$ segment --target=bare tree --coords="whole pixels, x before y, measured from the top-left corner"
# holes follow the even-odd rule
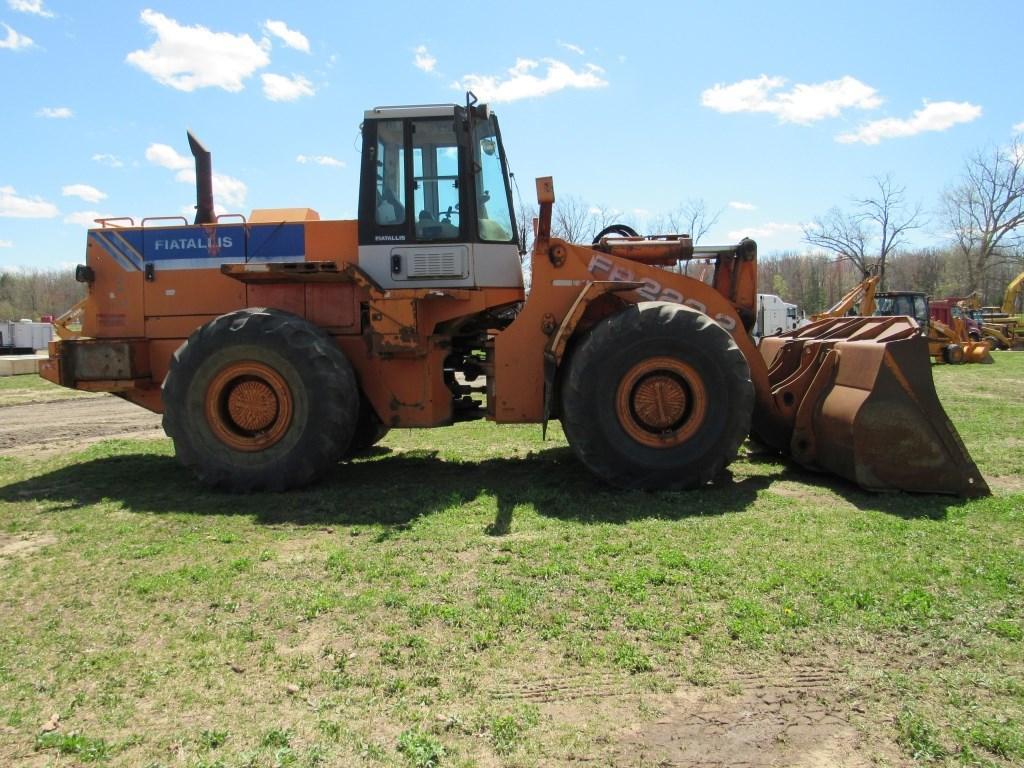
[[[860,271],[863,278],[878,270],[881,286],[885,286],[885,270],[888,257],[903,244],[907,233],[920,226],[921,206],[916,204],[912,209],[907,206],[904,187],[895,185],[890,175],[873,178],[878,191],[870,197],[854,200],[854,211],[847,212],[835,207],[804,228],[804,240],[813,246],[825,249],[841,259],[850,260]]]
[[[521,267],[524,275],[524,284],[527,290],[531,289],[532,275],[532,251],[535,234],[534,227],[539,213],[536,203],[525,203],[520,196],[516,212],[516,223],[522,257]]]
[[[594,233],[594,221],[590,205],[579,197],[573,196],[558,197],[553,209],[552,219],[552,235],[572,243],[590,243]]]
[[[666,222],[672,234],[689,234],[696,245],[718,221],[723,209],[711,212],[705,200],[700,198],[691,198],[678,206],[666,215]]]
[[[1006,147],[982,150],[967,159],[960,183],[943,193],[943,206],[952,235],[955,249],[963,263],[971,290],[982,288],[987,273],[992,266],[1006,263],[1024,241],[1024,141],[1019,135]]]

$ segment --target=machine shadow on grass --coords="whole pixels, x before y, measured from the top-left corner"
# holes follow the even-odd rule
[[[483,496],[495,498],[497,511],[486,532],[498,536],[510,532],[516,507],[530,505],[541,515],[584,523],[620,523],[640,519],[675,519],[745,512],[773,482],[787,479],[804,487],[793,501],[826,507],[836,504],[833,493],[858,510],[882,512],[906,518],[944,519],[949,509],[965,502],[952,497],[903,494],[871,494],[840,480],[800,469],[774,456],[754,453],[742,458],[712,486],[692,492],[621,491],[596,482],[567,447],[551,447],[519,457],[461,461],[443,461],[434,450],[393,451],[379,447],[338,468],[325,481],[306,489],[282,493],[238,495],[204,489],[172,456],[149,453],[123,453],[82,460],[27,480],[0,487],[0,500],[11,502],[37,501],[51,504],[50,512],[108,502],[118,503],[131,512],[153,514],[250,515],[263,524],[405,526],[420,517],[467,504]]]

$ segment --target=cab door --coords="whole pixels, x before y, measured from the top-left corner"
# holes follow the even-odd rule
[[[414,119],[376,121],[364,137],[364,189],[361,203],[359,265],[384,288],[471,287],[475,284],[473,254],[463,212],[466,208],[465,189],[460,179],[465,178],[464,141],[460,141],[460,131],[465,131],[452,114]],[[372,197],[365,189],[368,179],[374,182]]]

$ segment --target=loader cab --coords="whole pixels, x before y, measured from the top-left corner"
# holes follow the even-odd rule
[[[523,287],[520,248],[513,212],[509,176],[497,120],[487,107],[449,105],[378,107],[365,113],[362,128],[362,151],[359,208],[359,266],[384,288],[501,287]]]
[[[930,320],[930,307],[926,294],[918,292],[885,292],[876,294],[876,309],[874,313],[877,316],[908,316],[914,318],[920,327],[927,328]]]

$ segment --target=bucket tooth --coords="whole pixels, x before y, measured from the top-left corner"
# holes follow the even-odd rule
[[[766,420],[755,420],[755,430],[763,441],[791,455],[794,460],[809,468],[834,473],[870,490],[894,490],[974,496],[988,495],[989,489],[939,402],[932,379],[927,341],[910,318],[890,317],[882,318],[843,318],[823,321],[774,339],[767,349],[762,345],[762,354],[772,355],[769,370],[772,397],[786,427],[767,435],[761,433]]]

